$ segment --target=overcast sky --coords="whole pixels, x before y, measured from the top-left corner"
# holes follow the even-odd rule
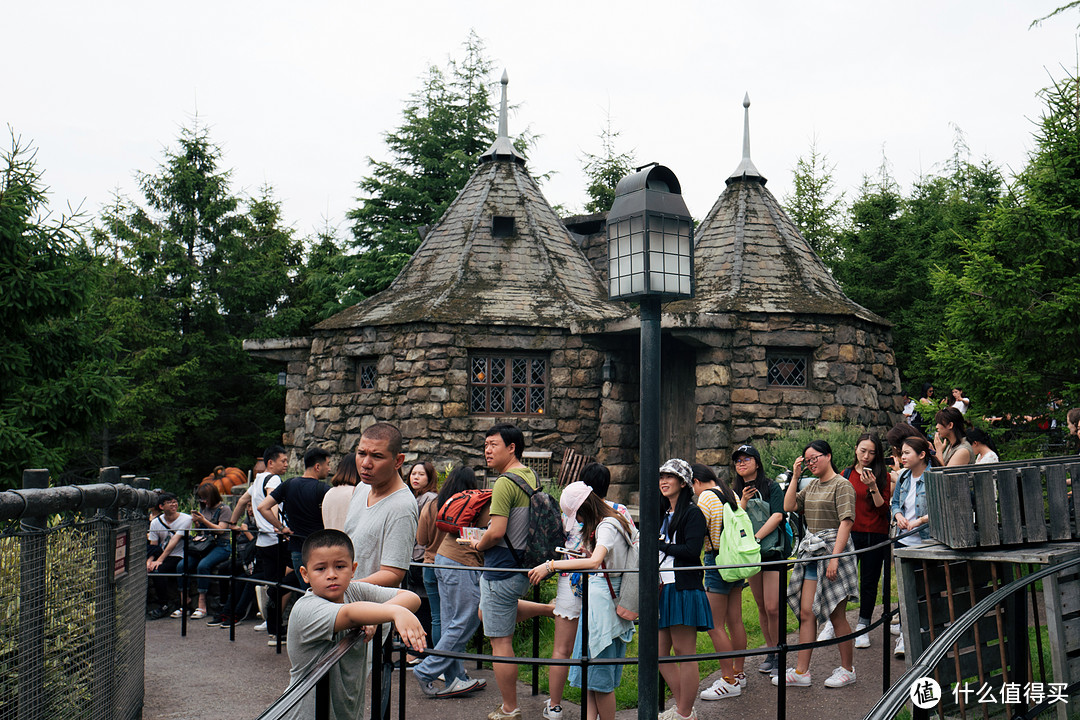
[[[673,168],[694,217],[702,218],[741,159],[743,94],[750,92],[752,158],[779,199],[790,193],[792,169],[814,139],[836,168],[837,186],[851,197],[886,156],[904,187],[951,157],[955,125],[963,131],[974,158],[989,157],[1013,172],[1021,169],[1032,146],[1032,121],[1041,113],[1038,90],[1077,65],[1076,11],[1028,29],[1029,24],[1066,0],[907,0],[903,2],[711,1],[543,2],[303,2],[83,2],[8,2],[3,9],[5,70],[0,86],[0,119],[36,148],[55,213],[70,203],[95,216],[116,190],[141,201],[134,174],[155,171],[180,130],[197,116],[224,151],[222,166],[233,170],[234,192],[254,195],[263,184],[273,185],[287,221],[305,236],[329,224],[347,235],[346,211],[356,205],[356,182],[369,171],[367,157],[386,158],[382,134],[400,124],[403,105],[430,64],[443,66],[475,28],[496,67],[492,80],[508,69],[512,136],[526,127],[541,137],[528,166],[535,173],[555,173],[542,187],[549,202],[579,211],[585,201],[582,156],[601,151],[598,136],[609,111],[622,148],[642,162],[657,161]]]

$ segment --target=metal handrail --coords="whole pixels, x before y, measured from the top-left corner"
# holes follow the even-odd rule
[[[1050,566],[1022,577],[990,593],[957,619],[926,647],[922,654],[913,662],[911,666],[882,697],[866,716],[865,720],[888,720],[896,714],[907,700],[910,687],[914,680],[930,675],[949,649],[959,641],[961,635],[969,629],[992,608],[1017,591],[1046,577],[1080,565],[1080,557]]]

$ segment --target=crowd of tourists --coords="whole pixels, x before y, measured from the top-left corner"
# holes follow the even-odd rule
[[[148,618],[189,616],[227,629],[259,613],[270,644],[287,648],[295,681],[349,628],[362,627],[371,635],[391,621],[412,652],[407,660],[425,696],[447,699],[484,690],[487,682],[469,676],[462,660],[423,651],[461,652],[481,628],[494,656],[512,656],[515,624],[538,615],[554,619],[552,658],[624,658],[637,620],[638,575],[607,570],[637,566],[639,536],[630,508],[607,499],[612,477],[605,466],[591,462],[561,492],[557,510],[545,512],[539,479],[523,462],[524,434],[513,425],[496,425],[486,434],[484,451],[490,490],[470,467],[448,468],[442,481],[431,461],[404,463],[401,435],[394,426],[380,422],[364,431],[356,451],[340,459],[330,483],[329,453],[316,447],[304,454],[305,473],[283,480],[288,463],[284,447],[268,447],[247,489],[231,508],[211,482],[196,488],[197,511],[181,513],[177,496],[162,492],[150,529],[147,567],[152,579]],[[935,412],[932,438],[910,421],[892,427],[883,441],[871,432],[857,438],[854,463],[839,471],[827,440],[810,441],[779,483],[769,478],[758,450],[750,443],[732,449],[730,468],[715,468],[672,457],[659,470],[660,507],[638,509],[638,513],[655,513],[660,526],[659,650],[662,656],[696,654],[698,632],[707,633],[717,653],[747,649],[741,594],[748,586],[758,611],[758,624],[766,648],[780,642],[780,603],[786,601],[799,620],[799,643],[855,635],[838,643],[840,663],[823,682],[828,689],[856,683],[855,648],[868,648],[884,563],[890,562],[890,541],[912,546],[929,538],[924,476],[927,467],[998,461],[992,438],[963,421],[969,402],[957,388],[954,403]],[[697,661],[660,664],[674,701],[662,720],[696,718],[695,702],[738,697],[749,685],[743,658],[724,658],[716,681],[702,689]],[[362,711],[371,659],[363,642],[334,671],[332,706]],[[590,665],[584,696],[589,718],[613,719],[622,664]],[[810,687],[812,649],[798,651],[793,667],[781,668],[776,654],[766,655],[756,668],[775,684]],[[500,701],[488,720],[519,719],[516,664],[493,663]],[[561,720],[565,685],[583,686],[578,666],[550,665],[545,719]],[[240,570],[263,584],[242,583],[235,601],[221,581],[217,603],[210,602],[212,576],[231,572],[234,540]],[[196,577],[187,607],[180,607],[174,574],[184,569]],[[554,580],[555,593],[548,604],[524,600],[528,586]],[[560,547],[539,558],[532,536],[558,537]],[[583,647],[582,594],[588,591],[588,648]],[[858,603],[858,621],[853,630],[846,614],[848,603]],[[301,718],[314,700],[308,697],[295,711]],[[1079,410],[1068,413],[1072,433],[1080,419]],[[792,569],[784,589],[780,571]],[[903,657],[902,636],[893,651]]]

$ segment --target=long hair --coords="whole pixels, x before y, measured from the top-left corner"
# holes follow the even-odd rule
[[[671,536],[671,529],[679,525],[688,509],[693,503],[693,498],[694,494],[691,487],[684,484],[680,488],[680,494],[676,502],[671,520],[669,524],[668,536],[669,540]],[[669,500],[661,495],[661,501],[658,506],[661,525],[667,512],[671,507]]]
[[[878,491],[884,497],[889,481],[889,477],[887,467],[884,458],[883,448],[878,436],[876,433],[865,433],[860,435],[856,442],[856,447],[864,441],[871,441],[874,446],[875,454],[874,458],[869,467],[874,476]],[[847,470],[853,470],[858,462],[856,460]]]
[[[583,524],[583,537],[590,551],[595,549],[595,530],[602,520],[608,517],[613,517],[619,522],[625,534],[629,537],[632,533],[631,526],[623,516],[616,511],[594,492],[590,492],[577,511],[577,517]]]
[[[441,509],[444,504],[454,495],[465,490],[477,489],[477,482],[475,472],[471,467],[465,466],[461,466],[454,469],[448,476],[438,494],[436,501],[436,508]]]
[[[405,479],[406,484],[408,484],[415,497],[418,497],[427,492],[437,490],[437,476],[434,464],[428,461],[414,463],[410,466],[408,474]],[[412,472],[418,466],[422,467],[427,478],[426,484],[422,487],[417,489],[413,489],[409,480]]]
[[[903,444],[909,447],[918,455],[925,454],[927,468],[941,466],[941,461],[936,455],[932,446],[926,440],[916,437],[909,437],[904,440]]]
[[[727,503],[733,510],[738,503],[738,497],[732,490],[726,481],[718,477],[716,473],[708,466],[703,464],[692,464],[693,478],[708,483],[715,483],[723,501]]]
[[[359,476],[356,465],[355,452],[343,456],[339,462],[330,483],[332,487],[336,487],[346,485],[356,486],[359,482]]]
[[[966,439],[966,435],[965,422],[963,414],[955,407],[949,406],[936,413],[933,421],[942,425],[947,425],[952,424],[952,431],[957,439],[953,445],[957,445]]]

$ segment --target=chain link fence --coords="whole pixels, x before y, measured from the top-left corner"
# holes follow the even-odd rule
[[[142,710],[148,514],[154,493],[117,482],[0,492],[0,720],[43,720],[55,718],[137,719]],[[120,480],[113,467],[102,471],[102,480]],[[46,471],[43,476],[23,485],[46,484]]]

